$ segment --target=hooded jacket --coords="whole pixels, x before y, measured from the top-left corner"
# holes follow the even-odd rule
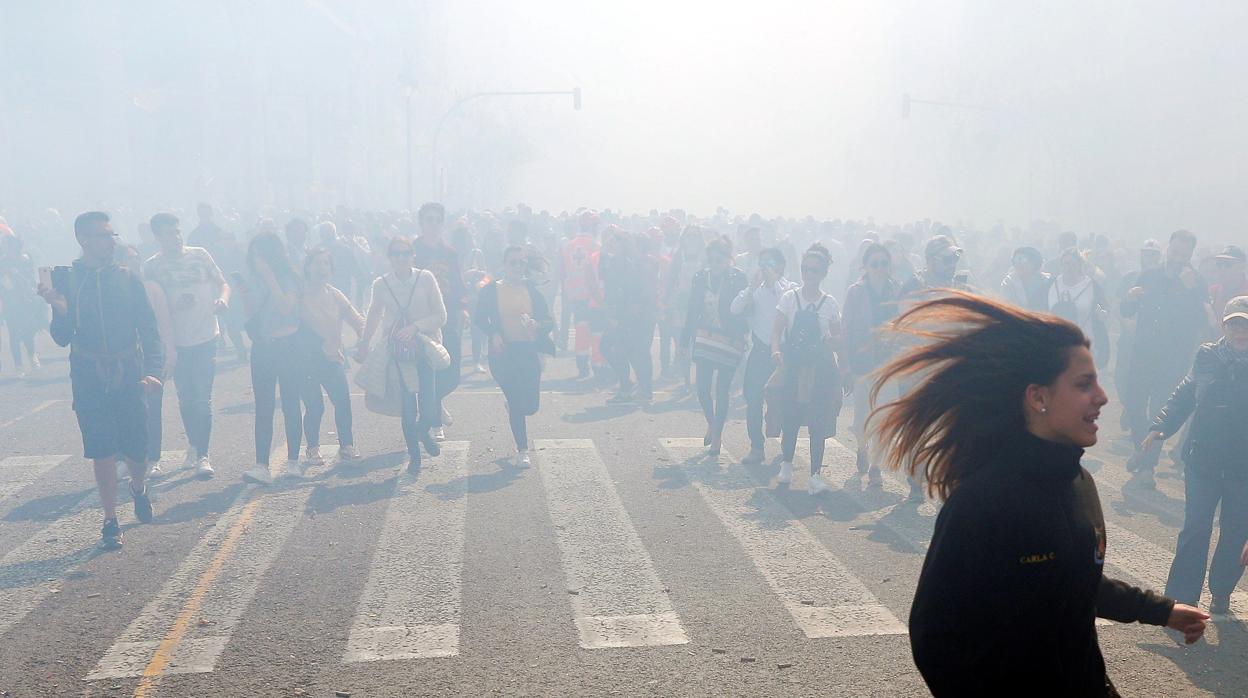
[[[940,512],[918,584],[910,618],[911,645],[916,664],[935,697],[988,695],[1037,696],[1105,696],[1109,688],[1094,623],[1096,618],[1165,625],[1175,602],[1102,575],[1107,541],[1102,511],[1093,478],[1080,464],[1083,449],[1047,441],[1025,432],[1007,440],[992,462],[971,474],[957,486]]]
[[[1152,428],[1166,438],[1178,432],[1188,418],[1192,416],[1192,427],[1183,447],[1184,462],[1195,472],[1222,472],[1240,479],[1248,479],[1248,430],[1243,429],[1248,415],[1248,356],[1236,352],[1223,340],[1202,345],[1196,355],[1192,369],[1175,390],[1156,419]]]

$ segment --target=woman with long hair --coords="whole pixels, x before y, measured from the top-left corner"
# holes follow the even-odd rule
[[[836,300],[821,289],[832,263],[830,251],[817,241],[807,249],[800,259],[801,285],[786,292],[780,297],[771,338],[772,358],[784,373],[781,391],[782,459],[777,481],[784,485],[792,482],[794,457],[799,430],[805,425],[809,437],[810,465],[809,494],[816,495],[829,489],[830,485],[820,477],[826,440],[835,434],[836,420],[842,405],[842,387],[836,353],[841,335],[840,314]]]
[[[246,260],[251,278],[244,282],[240,274],[233,279],[240,291],[249,316],[245,327],[252,341],[251,362],[251,380],[255,403],[255,433],[256,465],[242,474],[246,481],[269,485],[275,477],[300,474],[299,455],[303,435],[301,402],[304,374],[302,362],[296,359],[300,352],[298,333],[300,324],[299,301],[302,290],[298,276],[292,267],[285,245],[275,232],[266,230],[257,234],[249,246]],[[269,464],[273,433],[273,420],[276,407],[276,394],[279,389],[285,429],[287,458],[284,465],[273,471]]]
[[[732,378],[745,350],[745,336],[749,326],[744,318],[731,313],[731,302],[749,284],[744,272],[733,265],[731,241],[726,236],[710,240],[706,246],[707,265],[692,277],[686,320],[682,335],[681,356],[691,354],[696,370],[697,395],[708,426],[704,441],[712,455],[718,455],[721,449],[723,428],[727,417]]]
[[[434,369],[424,355],[410,355],[409,348],[414,346],[418,334],[440,345],[441,329],[447,320],[447,311],[435,277],[427,270],[414,268],[414,245],[408,237],[396,236],[387,244],[387,255],[391,270],[373,281],[364,329],[357,351],[357,360],[363,364],[357,377],[375,385],[380,384],[381,396],[395,396],[409,458],[406,471],[416,476],[421,468],[420,445],[431,455],[436,457],[441,450],[429,432],[439,416]],[[384,321],[386,341],[381,342],[375,351],[370,349],[370,342]]]
[[[554,321],[544,298],[537,287],[525,276],[529,263],[524,246],[512,245],[504,250],[504,276],[483,287],[473,318],[488,338],[490,371],[505,396],[511,430],[517,449],[515,466],[529,467],[527,417],[537,413],[540,402],[541,353],[553,355],[555,349],[551,333],[554,328]]]
[[[1202,636],[1208,615],[1192,607],[1103,576],[1106,542],[1104,519],[1093,478],[1079,463],[1084,450],[1097,442],[1097,418],[1106,402],[1086,336],[1073,323],[968,293],[943,290],[950,295],[917,303],[896,319],[894,328],[927,340],[882,367],[872,391],[873,403],[885,383],[904,377],[922,377],[915,389],[876,410],[869,424],[878,443],[889,447],[885,466],[922,476],[930,491],[944,500],[919,580],[910,617],[910,637],[915,663],[935,697],[1016,694],[1054,696],[1116,696],[1097,642],[1095,617],[1167,626],[1182,633],[1189,644]]]
[[[1108,302],[1101,286],[1088,272],[1088,262],[1083,252],[1071,246],[1062,251],[1059,258],[1059,273],[1052,277],[1046,296],[1048,311],[1077,325],[1092,342],[1094,356],[1098,368],[1104,368],[1109,362],[1109,344],[1107,327],[1108,315]]]
[[[845,338],[843,355],[847,372],[852,381],[854,415],[852,427],[857,446],[857,465],[859,473],[868,475],[868,483],[872,486],[883,485],[879,467],[870,463],[868,443],[865,427],[869,411],[870,374],[896,352],[897,346],[881,333],[899,311],[899,285],[892,275],[892,256],[888,248],[878,243],[870,243],[864,249],[862,256],[862,276],[848,288],[843,315]]]
[[[353,417],[349,386],[346,377],[346,358],[342,345],[342,331],[344,322],[350,325],[358,337],[364,333],[364,319],[345,294],[331,283],[335,272],[333,255],[327,247],[314,247],[308,254],[303,265],[304,289],[300,307],[301,320],[306,330],[312,333],[313,346],[306,347],[308,364],[305,379],[303,399],[305,407],[304,430],[307,446],[304,464],[311,466],[323,465],[325,461],[320,451],[320,426],[324,411],[323,389],[332,401],[339,444],[338,459],[349,461],[360,457],[353,438]]]

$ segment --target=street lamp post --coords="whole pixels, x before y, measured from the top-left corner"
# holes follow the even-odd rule
[[[450,106],[439,119],[434,130],[430,149],[431,165],[431,189],[434,200],[440,200],[441,188],[439,184],[439,161],[438,146],[441,132],[447,119],[466,103],[485,97],[516,96],[547,96],[554,95],[565,96],[570,95],[573,99],[573,109],[580,111],[581,105],[582,89],[578,87],[567,91],[494,91],[473,93],[462,98]],[[410,200],[408,209],[412,208]]]

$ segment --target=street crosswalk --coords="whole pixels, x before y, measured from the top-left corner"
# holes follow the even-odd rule
[[[636,445],[627,466],[605,455],[592,438],[536,440],[532,469],[517,476],[535,478],[545,498],[529,502],[543,511],[567,587],[566,614],[558,625],[581,649],[611,651],[713,642],[696,631],[706,626],[668,592],[686,578],[652,550],[655,543],[639,534],[638,503],[629,501],[617,481],[622,468],[672,468],[705,511],[705,520],[721,527],[737,547],[716,552],[740,560],[741,574],[757,575],[777,603],[776,620],[809,639],[905,635],[907,608],[879,586],[878,575],[857,568],[865,556],[848,548],[879,543],[829,535],[826,527],[812,525],[792,508],[789,497],[804,494],[808,451],[800,444],[792,492],[782,492],[770,481],[769,466],[746,467],[731,452],[709,457],[701,439],[676,436]],[[352,598],[336,655],[344,665],[383,661],[437,661],[467,653],[465,627],[482,619],[465,605],[468,524],[474,512],[471,478],[501,466],[469,441],[449,441],[418,477],[387,471],[384,503],[369,526],[375,529],[358,596]],[[198,539],[123,630],[99,653],[84,680],[96,681],[221,671],[236,632],[256,598],[283,592],[272,584],[272,566],[301,525],[318,485],[315,481],[280,482],[271,487],[230,485],[224,509],[199,530]],[[0,640],[39,608],[70,575],[94,558],[99,526],[98,498],[86,492],[0,555]],[[849,448],[831,439],[823,473],[834,489],[828,495],[854,503],[857,521],[888,529],[917,556],[927,547],[938,506],[907,501],[908,483],[888,473],[881,487],[866,487]],[[1173,552],[1127,521],[1107,522],[1112,574],[1160,590]],[[0,461],[0,505],[7,509],[82,461],[65,455],[11,457]],[[1248,618],[1248,595],[1239,590],[1232,597],[1232,615]],[[1114,491],[1117,475],[1108,475],[1101,489]]]

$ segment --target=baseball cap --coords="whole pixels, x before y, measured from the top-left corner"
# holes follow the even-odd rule
[[[1248,257],[1242,247],[1232,244],[1225,247],[1219,254],[1215,255],[1215,259],[1233,260],[1243,262],[1248,261]]]
[[[956,246],[951,238],[945,235],[934,235],[927,243],[925,247],[925,256],[928,258],[934,258],[953,253],[961,256],[962,249]]]
[[[1233,318],[1239,318],[1248,319],[1248,296],[1237,296],[1228,301],[1224,309],[1223,318],[1223,323]]]

